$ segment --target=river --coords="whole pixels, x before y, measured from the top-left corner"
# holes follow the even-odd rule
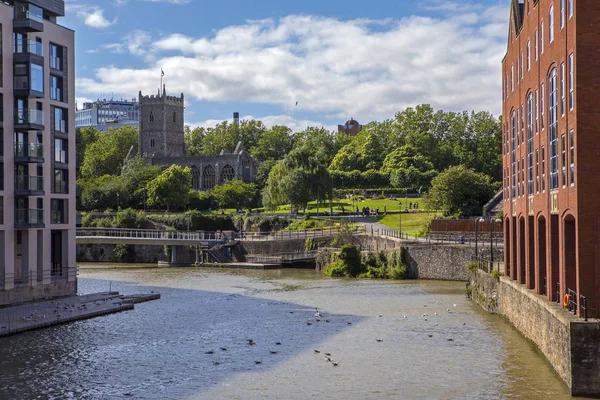
[[[487,314],[465,297],[463,282],[409,281],[404,282],[328,279],[311,270],[250,271],[210,269],[91,268],[88,264],[80,272],[79,290],[82,294],[116,289],[123,294],[158,292],[163,296],[160,300],[137,305],[135,310],[0,339],[0,399],[308,399],[313,398],[368,399],[570,399],[567,389],[538,350],[500,317]],[[319,308],[323,318],[315,318],[315,305]]]

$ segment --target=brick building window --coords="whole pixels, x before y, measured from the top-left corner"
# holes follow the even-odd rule
[[[535,130],[536,134],[538,133],[539,123],[539,92],[540,91],[536,90],[535,95]]]
[[[565,187],[566,185],[566,141],[564,133],[561,137],[561,179],[562,187]]]
[[[559,0],[560,2],[560,20],[559,22],[561,31],[564,27],[565,17],[565,3],[564,5],[565,0]]]
[[[572,112],[574,105],[574,92],[573,94],[574,88],[574,58],[572,52],[569,56],[569,65],[568,63],[569,71],[569,108]]]
[[[545,171],[546,173],[545,166],[545,148],[543,145],[541,148],[541,178],[542,176],[541,183],[541,188],[542,192],[545,192],[545,175],[546,177]]]
[[[552,43],[554,39],[554,9],[553,4],[550,8],[549,13],[549,43]]]
[[[542,20],[540,23],[540,54],[543,54],[544,52],[544,23]]]
[[[515,91],[514,90],[514,65],[511,65],[511,92]]]
[[[568,15],[570,19],[573,15],[573,0],[568,0]]]
[[[525,141],[525,113],[524,104],[521,104],[520,120],[521,134],[521,143],[522,145]]]
[[[534,60],[537,61],[538,59],[538,32],[539,31],[535,30],[534,37]]]
[[[531,67],[530,52],[530,40],[528,40],[526,50],[527,53],[526,57],[527,67],[527,71],[529,72]]]
[[[517,184],[516,179],[516,151],[515,147],[516,125],[516,115],[514,109],[511,114],[511,174],[512,198],[516,197]]]
[[[575,163],[574,162],[575,158],[574,145],[574,130],[570,130],[569,135],[569,144],[570,152],[569,156],[570,162],[570,176],[569,178],[570,182],[570,186],[574,186],[575,182],[574,177],[574,167]]]
[[[540,103],[540,114],[541,112],[540,118],[541,130],[544,130],[545,124],[545,91],[544,84],[541,84],[540,95],[541,100]]]
[[[533,164],[533,95],[531,92],[528,97],[527,104],[527,161],[528,189],[527,194],[532,195],[533,193],[533,188],[534,184],[533,171],[534,167]]]
[[[539,149],[536,149],[535,156],[535,172],[536,170],[535,187],[536,193],[539,193]]]
[[[551,72],[548,79],[549,89],[549,135],[550,157],[550,189],[558,189],[558,127],[557,92],[557,71],[555,67]]]
[[[564,116],[565,110],[565,74],[564,61],[560,66],[560,73],[561,99],[561,104],[560,102],[561,110],[561,115]]]

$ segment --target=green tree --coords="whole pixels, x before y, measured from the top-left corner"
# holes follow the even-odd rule
[[[100,135],[98,139],[86,147],[83,163],[81,166],[81,176],[86,179],[107,175],[116,175],[120,174],[125,159],[130,150],[138,145],[138,132],[137,128],[131,127],[122,127],[120,128],[111,128],[105,133]]]
[[[205,128],[201,127],[197,127],[193,129],[186,125],[184,129],[184,137],[186,146],[187,154],[190,156],[199,156],[203,154],[203,143],[206,133]]]
[[[120,176],[104,175],[104,176],[93,178],[86,180],[80,179],[78,182],[81,192],[81,204],[84,210],[100,210],[109,208],[116,209],[129,206],[129,192]]]
[[[162,171],[160,166],[146,164],[144,159],[141,155],[136,155],[127,162],[122,171],[121,176],[121,180],[129,194],[129,207],[142,208],[144,204],[144,193],[147,183],[156,178]]]
[[[78,138],[76,145],[76,155],[77,165],[79,166],[84,163],[85,157],[85,151],[89,146],[97,141],[101,134],[101,132],[94,127],[86,127],[82,128],[77,128],[76,135]]]
[[[234,208],[238,209],[250,205],[256,193],[256,185],[251,183],[244,183],[243,181],[234,179],[235,180],[228,180],[222,184],[214,187],[214,189],[210,193],[220,207],[225,208]]]
[[[326,165],[330,164],[338,150],[336,143],[336,136],[331,132],[323,128],[308,127],[304,131],[295,133],[293,137],[293,147],[294,149],[307,146],[313,149],[319,149]]]
[[[241,142],[245,149],[249,150],[256,146],[260,137],[267,130],[262,122],[257,120],[242,120],[239,124],[235,124],[225,121],[217,125],[213,128],[206,128],[202,142],[202,155],[217,155],[222,151],[228,153],[232,153],[235,149],[238,143]]]
[[[183,167],[176,165],[172,165],[147,184],[148,200],[148,204],[152,206],[166,206],[169,212],[172,206],[177,207],[184,207],[189,203],[188,195],[191,188],[191,171],[189,167]]]
[[[252,155],[255,156],[258,161],[275,160],[280,160],[292,149],[292,133],[291,129],[285,126],[277,125],[263,132],[258,140],[256,145],[251,150]]]
[[[354,141],[340,149],[334,157],[329,167],[330,170],[335,171],[343,171],[348,172],[356,170],[363,170],[364,168],[363,159],[357,150]]]
[[[450,167],[433,179],[428,195],[434,207],[443,211],[445,216],[457,218],[481,215],[483,205],[488,202],[495,192],[495,188],[489,176],[482,173],[478,173],[473,170],[462,165]]]
[[[287,173],[287,169],[282,159],[271,168],[264,188],[262,192],[262,201],[266,209],[271,210],[275,210],[278,206],[287,203],[287,197],[283,190],[283,188],[280,183],[285,177]]]

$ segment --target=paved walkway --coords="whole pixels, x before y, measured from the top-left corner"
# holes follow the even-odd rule
[[[125,296],[121,295],[117,292],[106,292],[79,296],[73,296],[52,300],[29,303],[8,307],[0,308],[0,336],[6,336],[22,332],[70,322],[133,309],[135,303],[161,298],[159,294],[145,294]]]

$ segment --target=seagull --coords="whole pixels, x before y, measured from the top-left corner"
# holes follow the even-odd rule
[[[278,351],[270,351],[271,354],[278,354]]]
[[[339,362],[332,362],[332,365],[335,367],[339,365]]]
[[[210,351],[205,352],[205,354],[214,354],[214,350],[210,350]]]
[[[226,351],[227,349],[228,348],[221,347],[219,348],[223,351]]]
[[[277,342],[274,344],[278,345],[281,345],[281,342]]]
[[[430,338],[434,336],[431,334],[428,335],[429,339]]]
[[[333,360],[329,357],[324,357],[325,361],[330,362]]]
[[[331,353],[328,352],[323,354],[327,355],[325,356],[331,356]]]
[[[452,338],[448,338],[447,341],[454,341],[454,339]]]
[[[377,342],[381,342],[384,340],[382,339],[376,339]]]
[[[295,312],[291,311],[288,313],[292,314]]]
[[[403,315],[403,318],[407,318],[407,316],[405,315]]]
[[[379,313],[379,317],[382,317],[381,313],[380,315]]]
[[[348,325],[352,325],[352,322],[347,322]]]
[[[254,361],[256,365],[258,365],[262,364],[262,361]]]
[[[299,105],[298,104],[298,101],[296,101],[295,106]]]
[[[315,317],[320,318],[322,317],[322,314],[319,312],[317,307],[315,307],[315,312],[316,310]]]
[[[313,324],[309,322],[307,322],[307,326],[308,324],[309,326]]]
[[[437,316],[439,314],[436,312],[433,314]]]
[[[255,345],[255,342],[251,339],[246,340],[248,341],[248,345]]]
[[[447,312],[451,311],[449,310],[451,309],[447,308]]]
[[[320,351],[316,349],[314,349],[314,353],[320,353]]]
[[[453,307],[456,307],[458,305],[454,304],[453,303]]]

